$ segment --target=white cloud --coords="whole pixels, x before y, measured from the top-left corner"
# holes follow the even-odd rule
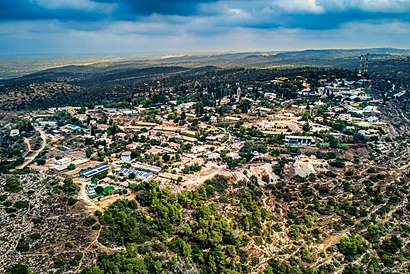
[[[318,4],[323,6],[326,10],[330,11],[335,10],[339,11],[343,11],[351,9],[356,9],[365,11],[378,12],[387,12],[404,13],[410,11],[410,0],[341,0],[337,1],[325,0],[317,0]]]
[[[343,18],[332,29],[316,30],[313,26],[310,30],[305,25],[319,16],[326,17],[329,11],[338,12],[343,17],[343,11],[354,9],[377,11],[384,7],[385,11],[401,12],[410,9],[410,0],[365,0],[361,1],[347,0],[334,1],[324,0],[309,1],[297,0],[282,1],[276,0],[247,1],[243,0],[228,0],[215,3],[201,4],[199,14],[195,16],[175,16],[154,14],[150,16],[140,17],[134,21],[116,20],[108,16],[104,19],[85,22],[72,20],[63,22],[56,20],[18,21],[0,22],[0,53],[15,52],[46,52],[50,51],[89,52],[130,52],[139,50],[172,51],[177,53],[194,51],[251,50],[277,50],[317,48],[380,47],[410,47],[410,24],[398,18],[378,19],[363,21],[347,18],[346,23]],[[97,3],[90,0],[31,0],[50,9],[64,9],[91,10],[110,13],[115,6]],[[287,20],[291,20],[293,14],[304,15],[296,24],[288,24]],[[380,4],[373,7],[371,3]]]
[[[296,12],[317,13],[321,13],[325,11],[324,7],[318,4],[316,0],[290,0],[286,1],[276,0],[278,1],[274,1],[274,4],[281,9],[286,12]]]
[[[73,53],[132,53],[137,55],[149,51],[155,51],[161,53],[184,53],[206,51],[245,51],[294,50],[312,48],[352,48],[375,47],[408,47],[410,43],[410,24],[397,21],[388,23],[373,24],[369,23],[349,23],[336,30],[306,30],[298,28],[252,29],[240,27],[223,27],[214,33],[206,33],[189,31],[189,27],[196,29],[208,23],[205,18],[198,18],[194,21],[179,22],[178,24],[167,24],[154,17],[144,22],[118,22],[110,24],[99,30],[83,30],[67,29],[63,23],[56,21],[23,22],[15,23],[0,23],[0,35],[7,43],[0,43],[0,51],[4,54],[9,52],[30,53],[64,52]]]
[[[387,13],[391,12],[398,13],[403,13],[410,12],[410,0],[255,0],[251,1],[247,0],[223,0],[221,1],[201,4],[200,7],[202,11],[215,15],[224,13],[227,14],[231,11],[236,9],[256,14],[256,15],[261,12],[267,12],[274,14],[285,14],[304,13],[317,14],[334,11],[341,12],[349,10],[357,10]]]

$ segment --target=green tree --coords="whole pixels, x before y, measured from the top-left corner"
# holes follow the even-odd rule
[[[82,271],[81,270],[81,274],[103,274],[107,273],[102,270],[97,266],[94,266],[92,267],[87,268]]]
[[[169,162],[171,157],[170,157],[168,153],[164,153],[162,156],[163,161],[165,162]]]
[[[98,186],[95,188],[95,192],[98,194],[102,194],[104,192],[104,188],[102,186]]]
[[[365,237],[369,242],[376,243],[380,240],[381,235],[379,227],[376,225],[374,225],[370,224],[367,229],[367,234],[366,232]]]
[[[33,274],[33,273],[27,266],[20,264],[16,264],[6,269],[6,273],[9,274]]]
[[[169,247],[172,251],[181,256],[190,257],[191,255],[191,245],[183,240],[179,238],[176,238],[169,243]]]
[[[309,132],[311,127],[310,128],[309,122],[306,122],[303,126],[302,128],[304,132]]]
[[[247,113],[248,111],[251,107],[251,101],[250,101],[246,99],[243,99],[239,102],[238,107],[241,111],[243,113]]]
[[[85,151],[86,157],[89,158],[90,158],[93,153],[93,150],[91,148],[87,148]]]
[[[24,241],[20,240],[17,245],[16,250],[16,251],[21,252],[27,252],[29,249],[29,244]]]
[[[300,256],[303,262],[308,262],[308,263],[312,262],[312,256],[310,251],[306,245],[303,245],[301,249],[300,250]]]
[[[339,145],[339,140],[333,136],[331,134],[329,137],[329,146],[332,148],[338,148],[340,144]]]
[[[311,113],[308,111],[307,111],[303,114],[302,119],[302,120],[307,122],[310,118],[311,117]]]
[[[364,251],[363,240],[362,236],[354,234],[349,234],[348,236],[341,239],[338,245],[338,247],[340,251],[345,257],[348,261],[353,261],[354,258],[358,255],[362,254]]]
[[[350,264],[346,266],[343,270],[342,274],[364,274],[362,267],[357,265]]]
[[[180,116],[181,120],[185,120],[186,118],[186,113],[184,110],[181,114],[181,118]]]
[[[247,161],[250,161],[254,156],[254,148],[253,144],[249,142],[245,142],[245,143],[240,150],[239,153],[240,156]]]
[[[383,251],[389,254],[393,254],[400,250],[400,249],[402,246],[402,242],[396,235],[392,235],[391,238],[387,239],[385,239],[380,247]]]
[[[45,165],[46,161],[46,159],[42,158],[40,158],[36,160],[36,163],[39,165]]]
[[[74,183],[72,178],[70,177],[66,177],[63,182],[62,190],[65,192],[69,194],[76,194],[79,190],[79,186],[78,186]]]
[[[374,274],[379,273],[379,268],[380,260],[376,257],[371,257],[370,260],[367,271],[370,274]]]

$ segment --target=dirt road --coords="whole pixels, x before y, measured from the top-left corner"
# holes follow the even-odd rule
[[[22,169],[24,168],[32,162],[39,154],[39,153],[43,151],[46,145],[46,135],[44,131],[37,127],[35,127],[35,130],[39,132],[42,140],[42,144],[40,148],[36,151],[33,154],[33,155],[25,159],[25,161],[19,166],[15,168],[17,169]],[[31,146],[28,145],[28,147],[31,151]]]
[[[30,139],[26,138],[24,138],[24,142],[27,147],[27,153],[24,155],[28,155],[32,150],[30,142]]]

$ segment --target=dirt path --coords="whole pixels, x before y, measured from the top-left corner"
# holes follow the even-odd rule
[[[36,127],[35,130],[39,132],[42,140],[42,144],[40,148],[36,151],[33,154],[33,155],[25,159],[25,161],[19,166],[15,168],[17,169],[22,169],[24,168],[32,162],[39,154],[39,153],[43,151],[46,145],[46,136],[45,132],[41,130],[42,129]],[[30,149],[31,152],[31,145],[28,145]]]
[[[25,155],[28,155],[32,150],[30,142],[30,139],[26,138],[23,139],[24,142],[27,147],[27,151]]]
[[[341,238],[345,237],[351,230],[351,228],[347,228],[336,235],[331,236],[327,238],[326,239],[323,244],[324,245],[320,248],[319,248],[318,252],[323,252],[325,255],[325,259],[321,261],[321,260],[318,261],[312,265],[311,264],[312,267],[316,267],[325,263],[331,260],[332,257],[328,257],[326,253],[326,250],[330,247],[335,245],[340,242]],[[403,207],[407,201],[402,201],[404,202],[390,209],[390,210],[383,219],[379,220],[379,222],[384,224],[392,218],[392,213],[394,212],[401,207]],[[355,225],[358,224],[370,216],[378,210],[385,205],[381,205],[379,206],[374,208],[368,215],[369,216],[362,217],[355,221]],[[355,261],[356,262],[360,261],[366,253],[364,253],[360,258]],[[337,268],[341,271],[343,269],[342,267],[346,265],[344,264]]]
[[[101,224],[98,223],[100,222],[96,222],[100,225],[100,229],[99,229],[97,234],[93,241],[82,251],[82,258],[80,260],[79,264],[77,268],[74,272],[75,274],[79,272],[82,266],[83,262],[84,259],[86,254],[91,247],[97,242],[98,244],[98,239],[102,230],[102,228]]]
[[[231,176],[231,173],[226,171],[215,165],[211,165],[205,170],[201,171],[193,176],[188,176],[186,182],[183,182],[181,185],[186,187],[189,191],[195,189],[200,186],[207,180],[211,179],[215,176],[217,175],[221,175],[229,177]]]
[[[85,203],[88,207],[89,212],[95,211],[99,211],[103,212],[106,207],[107,207],[118,199],[132,199],[135,197],[135,193],[132,193],[125,196],[112,196],[107,199],[100,201],[93,202],[88,196],[85,189],[86,182],[82,182],[80,188],[79,196],[78,198]],[[99,248],[104,250],[106,252],[110,252],[114,251],[111,248],[107,247],[97,241],[101,233],[102,229],[102,225],[98,221],[96,222],[101,226],[97,233],[94,239],[82,252],[82,257],[77,268],[74,272],[76,274],[80,271],[87,253],[94,244],[97,244]]]
[[[109,197],[104,198],[99,201],[90,201],[90,202],[95,204],[98,209],[102,211],[108,207],[112,204],[119,199],[123,199],[134,200],[136,195],[137,194],[133,192],[129,192],[125,195],[118,195],[118,194],[107,196]]]

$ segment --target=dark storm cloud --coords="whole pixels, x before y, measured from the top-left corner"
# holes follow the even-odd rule
[[[51,50],[62,51],[69,49],[111,51],[116,51],[121,44],[124,50],[135,46],[139,49],[151,50],[154,46],[158,49],[179,48],[263,48],[270,44],[275,45],[279,44],[297,47],[302,44],[310,47],[327,45],[334,46],[350,45],[366,34],[359,33],[367,31],[368,40],[385,45],[406,45],[410,32],[410,1],[402,0],[270,0],[0,0],[0,38],[7,42],[0,43],[0,53],[17,51],[11,44],[27,45],[28,50],[39,49],[43,51]],[[362,46],[364,40],[355,44]]]
[[[129,21],[135,22],[144,21],[148,17],[154,15],[164,16],[163,20],[170,24],[178,24],[178,20],[171,20],[168,16],[177,16],[191,18],[199,17],[207,19],[206,26],[212,27],[217,21],[220,32],[220,26],[265,29],[274,29],[279,27],[290,28],[298,28],[314,30],[336,29],[349,22],[401,21],[402,22],[410,22],[410,5],[404,5],[403,9],[399,9],[398,0],[385,1],[379,0],[386,5],[390,2],[390,7],[394,12],[382,8],[378,10],[372,6],[359,5],[357,1],[342,1],[343,6],[337,6],[330,1],[292,0],[287,1],[271,0],[244,1],[240,0],[123,0],[0,0],[0,21],[57,20],[70,23],[66,27],[77,26],[76,22],[80,23],[86,21],[104,22]],[[247,16],[237,18],[229,12],[236,11],[247,14]],[[103,27],[107,24],[88,24],[86,29]],[[213,32],[209,29],[208,34]]]
[[[82,9],[80,5],[77,9],[74,2],[80,3],[83,1],[73,1],[74,4],[66,5],[70,0],[64,0],[62,4],[57,2],[60,0],[44,0],[40,1],[28,0],[0,0],[0,20],[43,20],[52,19],[76,21],[109,20],[113,21],[118,20],[136,20],[144,16],[148,16],[153,14],[187,16],[197,16],[201,15],[200,4],[218,2],[215,0],[176,0],[172,1],[168,0],[138,0],[134,1],[130,0],[88,0],[83,2],[90,5],[95,4],[95,9]],[[97,8],[99,4],[104,4],[112,6],[114,8],[106,10]]]
[[[141,16],[146,16],[154,14],[171,15],[187,16],[200,15],[201,11],[199,7],[201,5],[199,4],[218,2],[218,0],[139,0],[135,1],[131,0],[95,0],[95,2],[104,3],[114,4],[118,5],[119,9],[123,14],[128,15]]]
[[[88,21],[101,20],[107,17],[107,13],[103,10],[97,10],[99,9],[90,10],[78,8],[72,5],[54,5],[47,6],[46,3],[57,3],[58,0],[48,1],[17,0],[7,1],[9,0],[0,0],[0,21],[19,21],[42,20],[51,20],[53,19],[63,21]]]

